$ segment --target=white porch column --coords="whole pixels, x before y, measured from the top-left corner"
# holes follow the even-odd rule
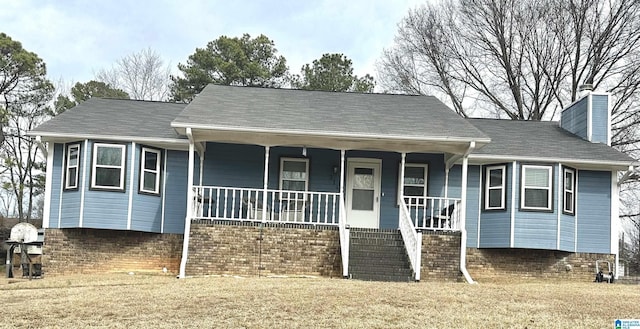
[[[444,198],[447,199],[448,199],[448,192],[449,178],[450,168],[447,164],[445,167],[445,181],[444,194]]]
[[[405,172],[406,156],[406,152],[402,152],[401,155],[400,175],[400,185],[399,198],[400,200],[404,200],[404,182]]]
[[[186,128],[186,133],[189,139],[188,166],[188,179],[187,186],[188,184],[187,197],[187,207],[183,240],[183,245],[181,261],[179,272],[179,278],[185,278],[185,272],[188,255],[189,240],[190,234],[190,225],[193,214],[194,193],[193,190],[194,170],[195,158],[195,145],[192,134],[191,128]]]
[[[468,157],[475,147],[475,142],[470,142],[469,148],[462,158],[462,171],[461,186],[460,221],[461,238],[460,261],[460,269],[468,283],[475,283],[468,272],[466,268],[466,244],[467,240],[466,223],[466,205],[467,197],[468,163]]]
[[[345,181],[344,183],[345,173],[345,156],[346,152],[343,148],[343,150],[341,150],[340,169],[340,194],[341,202],[344,202],[345,199],[344,194],[344,189]]]
[[[263,191],[262,204],[262,222],[266,222],[267,210],[266,212],[267,207],[267,203],[268,175],[268,169],[270,148],[269,146],[265,146],[265,150],[264,171]]]

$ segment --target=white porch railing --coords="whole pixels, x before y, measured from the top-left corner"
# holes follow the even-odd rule
[[[338,225],[341,205],[339,193],[274,190],[270,189],[266,190],[266,197],[265,199],[265,189],[210,186],[194,186],[193,214],[195,219],[210,219],[252,221],[262,221],[264,216],[265,221],[274,222],[308,223],[313,224]]]
[[[408,209],[409,217],[416,228],[432,230],[452,230],[456,231],[460,229],[460,211],[461,199],[457,198],[427,197],[411,197],[405,196],[405,202]]]
[[[420,278],[422,237],[422,232],[417,232],[415,227],[411,219],[408,207],[403,200],[399,207],[399,227],[410,262],[414,273],[414,279],[419,282]]]
[[[339,210],[339,228],[340,242],[342,263],[343,275],[345,278],[349,276],[349,252],[350,234],[349,229],[346,224],[346,209],[343,202],[342,204],[341,202]]]

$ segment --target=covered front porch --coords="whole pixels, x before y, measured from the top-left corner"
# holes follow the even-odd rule
[[[219,221],[273,224],[293,224],[311,227],[320,226],[332,226],[338,228],[343,277],[349,277],[350,228],[399,229],[415,280],[420,280],[422,245],[422,231],[456,232],[463,230],[465,178],[467,150],[460,155],[441,151],[409,152],[386,150],[353,150],[301,145],[267,146],[246,144],[199,141],[194,138],[189,154],[190,191],[187,225],[192,221]]]

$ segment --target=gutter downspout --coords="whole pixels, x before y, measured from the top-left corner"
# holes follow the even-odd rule
[[[460,253],[460,270],[463,275],[468,283],[472,284],[476,283],[471,277],[466,268],[466,246],[467,242],[466,221],[466,210],[467,188],[468,164],[468,157],[470,153],[474,150],[476,146],[475,141],[470,142],[468,150],[465,153],[462,159],[463,160],[462,167],[462,178],[461,201],[460,218],[461,216],[460,225],[461,234]]]
[[[183,245],[182,254],[178,278],[185,278],[186,265],[188,256],[191,218],[192,218],[194,195],[193,190],[194,168],[195,158],[194,154],[195,148],[195,144],[192,133],[191,128],[186,128],[186,134],[189,140],[188,164],[189,168],[188,173],[188,179],[187,186],[188,184],[187,199],[187,207],[183,240]]]

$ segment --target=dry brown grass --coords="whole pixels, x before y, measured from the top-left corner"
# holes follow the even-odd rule
[[[178,280],[170,276],[110,274],[98,276],[49,277],[40,280],[0,279],[0,292],[3,298],[1,327],[66,328],[176,328],[180,327],[201,328],[459,328],[611,328],[615,318],[640,318],[640,286],[578,282],[572,283],[552,281],[483,283],[476,285],[460,283],[387,283],[318,278],[249,278],[215,277]]]

